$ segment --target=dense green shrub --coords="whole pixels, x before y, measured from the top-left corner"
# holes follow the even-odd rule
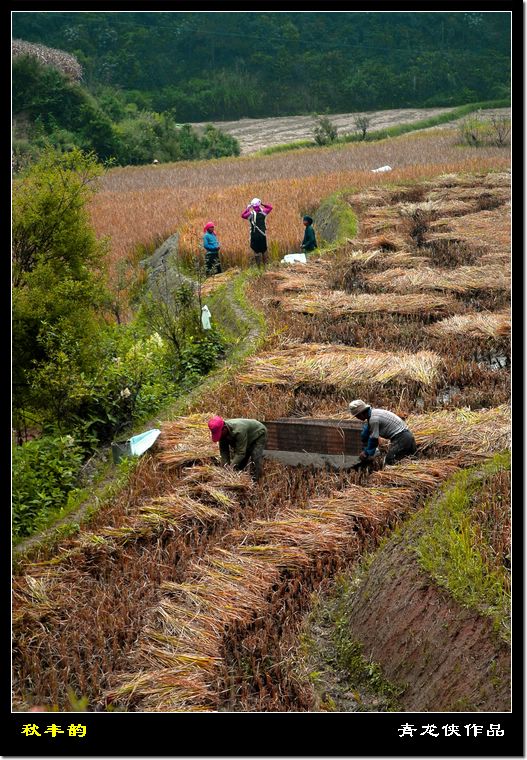
[[[208,373],[215,366],[217,362],[225,353],[225,343],[221,336],[215,331],[211,331],[199,336],[190,336],[187,340],[181,352],[179,367],[179,375],[181,380],[186,383],[193,382],[199,377]]]
[[[14,448],[12,463],[12,479],[13,489],[12,514],[13,536],[18,538],[31,534],[51,512],[58,510],[64,505],[67,495],[75,485],[83,457],[83,452],[70,435],[59,437],[44,437],[38,440],[34,440]]]

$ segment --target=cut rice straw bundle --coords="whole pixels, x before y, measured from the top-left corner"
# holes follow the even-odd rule
[[[243,384],[263,385],[267,384],[294,385],[308,383],[346,388],[361,383],[376,383],[383,385],[393,382],[416,381],[429,386],[436,380],[442,360],[440,356],[432,352],[422,351],[414,353],[404,352],[397,354],[346,347],[337,347],[333,350],[324,348],[320,353],[313,353],[310,344],[301,344],[294,348],[250,358],[246,363],[248,371],[238,375],[237,380]]]
[[[228,518],[228,512],[208,506],[197,500],[185,495],[175,493],[165,496],[157,497],[141,507],[140,511],[143,519],[145,520],[158,518],[165,521],[181,523],[191,520],[204,524],[218,520],[222,520]],[[229,506],[234,503],[232,499],[226,498],[228,502],[222,506]]]
[[[506,336],[510,334],[511,326],[511,319],[510,312],[505,312],[491,313],[484,312],[471,314],[457,315],[425,327],[428,332],[436,336],[453,335],[461,334],[477,337],[485,337],[496,338]]]
[[[409,314],[416,313],[442,312],[455,310],[457,306],[456,301],[450,297],[420,294],[407,294],[402,298],[395,298],[390,294],[371,294],[367,293],[351,296],[343,291],[321,291],[315,294],[304,295],[282,301],[281,306],[282,310],[310,314],[317,314],[333,318],[337,318],[356,313],[373,313],[377,312]]]
[[[241,271],[238,267],[233,267],[219,274],[212,276],[203,283],[201,287],[201,297],[209,297],[213,292],[223,285],[229,282],[237,276]]]
[[[158,439],[158,449],[157,458],[163,465],[182,465],[197,461],[211,459],[219,454],[217,445],[212,443],[207,423],[213,413],[205,414],[201,413],[178,418],[163,425],[161,429],[161,434]]]
[[[238,471],[213,465],[196,465],[189,468],[185,468],[184,475],[180,481],[184,484],[207,483],[215,487],[238,492],[246,492],[254,489],[255,484],[248,472],[244,471]]]
[[[268,563],[277,568],[285,568],[289,569],[306,567],[310,563],[310,558],[305,552],[300,549],[285,545],[271,544],[265,544],[263,545],[246,545],[239,547],[238,551],[243,556],[255,557]]]
[[[309,506],[323,510],[328,509],[338,511],[348,517],[366,518],[372,522],[379,522],[388,515],[397,513],[414,505],[416,498],[416,494],[414,490],[407,488],[382,488],[355,486],[350,487],[329,497],[313,499]]]
[[[324,267],[311,265],[303,265],[301,269],[289,267],[282,271],[271,271],[266,273],[264,277],[273,283],[275,291],[279,293],[300,291],[318,288],[326,286],[328,273],[327,266]]]
[[[204,499],[208,500],[225,507],[231,507],[238,503],[236,498],[221,488],[218,488],[209,483],[197,483],[190,487],[190,490],[192,494]]]
[[[322,519],[320,510],[303,510],[301,516],[295,512],[283,515],[283,519],[264,521],[258,520],[252,521],[246,529],[231,531],[231,535],[243,538],[242,544],[248,541],[259,543],[294,546],[302,549],[310,554],[322,551],[332,551],[339,547],[349,535],[349,526],[343,516],[335,512],[331,513],[326,510]]]
[[[142,711],[187,711],[190,705],[201,704],[206,707],[210,707],[214,702],[214,695],[209,685],[204,680],[200,671],[195,672],[190,665],[170,668],[163,668],[149,671],[132,677],[128,676],[124,678],[121,684],[106,694],[107,701],[124,700],[126,704],[131,702],[134,697],[142,697]]]
[[[404,460],[396,465],[388,466],[384,469],[373,473],[369,481],[383,486],[410,487],[426,493],[434,489],[463,465],[463,460],[459,457],[413,461]]]
[[[432,448],[457,450],[464,452],[479,454],[489,454],[510,448],[511,422],[511,411],[508,405],[504,404],[493,408],[475,411],[469,409],[445,410],[419,415],[411,415],[407,420],[408,426],[414,435],[418,447],[422,450]]]
[[[405,271],[399,268],[389,270],[367,276],[368,283],[402,293],[423,289],[449,290],[462,293],[475,289],[480,290],[508,290],[511,286],[510,272],[506,266],[490,264],[486,266],[461,266],[454,269],[444,269],[425,267],[418,268]]]

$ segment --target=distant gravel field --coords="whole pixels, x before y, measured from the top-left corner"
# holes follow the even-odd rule
[[[316,120],[311,116],[290,116],[259,119],[248,118],[235,121],[199,122],[192,126],[204,127],[206,123],[211,123],[239,140],[242,155],[251,153],[272,146],[304,139],[312,139]],[[431,108],[429,109],[396,109],[366,113],[371,120],[369,130],[376,130],[400,124],[410,123],[442,114],[453,110],[453,108]],[[329,114],[330,120],[337,128],[340,135],[357,131],[354,122],[358,112],[343,114]],[[481,115],[486,118],[494,114],[510,115],[510,108],[482,111]],[[447,128],[453,128],[458,122],[453,121],[440,126]]]

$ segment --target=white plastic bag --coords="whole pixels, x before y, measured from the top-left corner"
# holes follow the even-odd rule
[[[292,254],[286,254],[283,258],[280,263],[307,263],[307,261],[305,253],[294,253]]]

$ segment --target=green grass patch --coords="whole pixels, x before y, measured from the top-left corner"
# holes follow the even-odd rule
[[[510,603],[508,570],[503,566],[490,565],[485,559],[486,550],[484,533],[480,529],[473,507],[478,501],[478,496],[486,483],[501,470],[510,469],[510,452],[495,455],[487,464],[456,473],[439,496],[426,504],[424,510],[414,518],[420,534],[414,549],[421,567],[459,603],[493,619],[495,629],[504,640],[510,641]]]
[[[385,677],[379,664],[364,655],[362,642],[352,637],[350,630],[350,608],[354,593],[365,571],[366,564],[352,576],[338,576],[332,593],[316,600],[308,620],[308,630],[302,634],[299,653],[304,669],[308,667],[307,678],[319,693],[325,693],[328,682],[336,681],[332,696],[324,696],[321,706],[325,711],[339,710],[338,704],[341,693],[346,694],[352,693],[357,705],[357,711],[398,711],[400,707],[399,698],[406,686],[393,684]],[[324,631],[324,636],[320,639],[320,631]],[[334,674],[328,681],[328,673]]]

